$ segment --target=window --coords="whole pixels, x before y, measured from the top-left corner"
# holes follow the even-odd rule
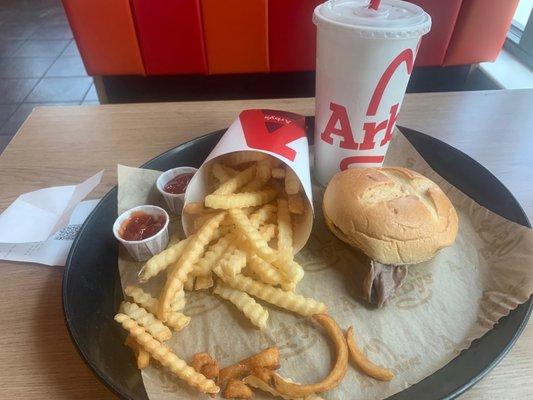
[[[505,44],[505,48],[516,57],[526,64],[531,69],[533,69],[533,19],[531,15],[533,7],[533,2],[530,0],[520,0],[513,18],[512,24]]]

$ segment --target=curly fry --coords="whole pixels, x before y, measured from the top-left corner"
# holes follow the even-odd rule
[[[251,297],[242,291],[236,290],[223,284],[218,282],[214,290],[214,293],[234,304],[253,324],[261,329],[265,328],[269,315],[267,311]]]
[[[300,295],[267,285],[252,279],[243,275],[238,275],[232,278],[228,277],[219,270],[215,268],[215,272],[225,283],[234,288],[246,292],[253,296],[272,304],[304,316],[309,316],[314,314],[326,312],[327,308],[326,305],[313,299],[304,297]]]
[[[254,388],[256,388],[277,397],[280,397],[286,400],[323,400],[323,398],[315,394],[311,394],[302,398],[289,397],[278,392],[256,376],[254,375],[250,375],[245,377],[243,381],[248,385]],[[285,381],[294,383],[296,383],[286,377]],[[279,377],[280,380],[284,378]]]
[[[198,372],[210,379],[216,379],[219,373],[219,369],[218,362],[206,352],[201,352],[193,355],[191,362],[191,366]]]
[[[395,375],[390,369],[385,368],[378,366],[370,361],[362,352],[356,343],[353,334],[353,329],[350,325],[346,333],[346,340],[350,355],[352,360],[359,369],[366,375],[378,380],[383,381],[389,381],[393,379]]]
[[[252,390],[244,383],[240,380],[234,379],[228,380],[228,382],[223,393],[223,398],[228,399],[248,399],[252,398],[253,394]]]
[[[248,357],[222,369],[219,374],[219,384],[222,386],[231,379],[240,379],[250,374],[254,368],[278,369],[280,367],[279,350],[276,346],[270,347],[252,356]]]
[[[305,396],[326,391],[339,385],[346,373],[348,362],[348,348],[342,331],[338,325],[332,318],[325,314],[316,314],[312,316],[325,330],[334,343],[337,352],[335,362],[328,376],[321,381],[314,384],[302,384],[292,383],[269,371],[266,371],[269,376],[268,382],[264,382],[281,394],[292,397],[305,397]],[[258,377],[264,381],[264,377]]]
[[[178,262],[172,266],[160,296],[157,315],[163,321],[167,320],[171,303],[176,293],[183,288],[183,284],[187,281],[188,274],[192,271],[194,265],[200,258],[206,247],[216,233],[220,224],[225,217],[225,213],[223,212],[216,215],[198,231],[194,240],[190,241]]]
[[[149,353],[151,357],[158,361],[175,375],[197,389],[204,393],[209,393],[213,394],[218,393],[220,389],[215,382],[196,372],[193,368],[189,366],[181,359],[168,347],[156,340],[132,319],[126,315],[119,313],[114,318],[132,337],[141,347]]]
[[[171,331],[160,320],[156,319],[154,315],[148,312],[143,308],[138,306],[136,303],[122,302],[120,309],[121,311],[146,329],[148,333],[161,342],[168,340],[172,337]]]
[[[189,237],[189,238],[182,240],[176,244],[171,246],[149,259],[140,270],[138,276],[140,282],[145,282],[149,279],[155,276],[172,264],[179,260],[186,246],[193,236]]]

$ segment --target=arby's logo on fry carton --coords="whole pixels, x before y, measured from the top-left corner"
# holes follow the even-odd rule
[[[340,160],[339,169],[344,170],[356,164],[381,164],[384,159],[386,147],[392,138],[395,125],[397,120],[401,102],[397,98],[390,104],[386,104],[384,95],[391,80],[395,74],[404,74],[408,77],[412,73],[416,51],[408,48],[398,54],[385,69],[377,83],[367,106],[364,120],[362,125],[352,126],[348,110],[354,105],[348,104],[339,104],[333,101],[329,103],[330,114],[325,127],[320,133],[320,140],[333,146],[336,136],[339,148],[353,151],[358,150],[359,154],[346,157]],[[388,114],[385,118],[384,111]],[[378,150],[383,147],[383,151]]]
[[[263,110],[256,109],[242,111],[239,117],[247,145],[252,149],[262,150],[274,153],[291,161],[295,161],[296,151],[288,145],[298,139],[306,137],[305,128],[305,120],[303,116],[296,114],[282,111],[272,110]]]

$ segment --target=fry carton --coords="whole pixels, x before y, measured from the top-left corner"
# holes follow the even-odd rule
[[[244,151],[250,151],[268,154],[278,159],[286,166],[293,170],[299,179],[307,203],[303,214],[294,216],[294,249],[297,253],[305,244],[310,236],[313,220],[312,191],[309,164],[309,152],[306,134],[304,116],[279,110],[250,109],[242,111],[239,116],[231,125],[215,147],[208,156],[189,184],[185,196],[185,205],[190,202],[203,202],[206,195],[212,192],[211,184],[210,167],[218,158],[227,154]],[[185,233],[188,237],[194,230],[193,217],[183,212],[182,221]]]

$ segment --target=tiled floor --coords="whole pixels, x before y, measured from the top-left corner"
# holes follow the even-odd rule
[[[87,75],[74,40],[60,0],[0,0],[0,154],[35,106],[46,105],[94,104],[99,102],[91,79]]]

